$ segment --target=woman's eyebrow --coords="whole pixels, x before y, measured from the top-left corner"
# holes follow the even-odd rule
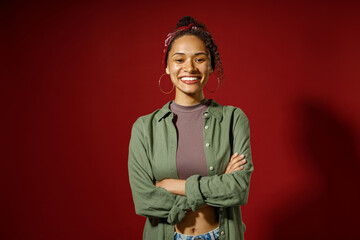
[[[176,53],[175,53],[171,56],[180,55],[185,55],[185,53],[178,52]]]
[[[193,54],[197,56],[198,55],[209,55],[205,52],[200,52]],[[176,52],[178,53],[175,53],[171,56],[180,55],[185,55],[187,54],[180,52]]]
[[[195,55],[209,55],[207,53],[203,52],[198,52],[200,53],[195,53]]]

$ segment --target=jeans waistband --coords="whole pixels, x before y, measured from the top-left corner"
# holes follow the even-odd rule
[[[175,232],[174,235],[174,240],[201,240],[199,239],[208,240],[218,240],[219,238],[219,227],[217,227],[217,228],[209,232],[202,234],[194,236],[191,235],[187,235]]]

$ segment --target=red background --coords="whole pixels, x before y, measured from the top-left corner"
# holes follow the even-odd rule
[[[191,15],[207,24],[219,47],[227,79],[216,94],[206,93],[207,98],[214,98],[220,103],[238,106],[246,112],[251,123],[253,161],[255,166],[248,205],[243,207],[247,240],[324,239],[353,239],[357,234],[360,196],[359,189],[360,99],[359,95],[360,59],[360,28],[359,5],[349,1],[175,1],[133,1],[123,3],[116,1],[87,1],[31,2],[10,1],[0,3],[1,41],[0,53],[1,75],[0,105],[1,109],[0,144],[1,189],[0,239],[141,239],[144,218],[135,215],[127,174],[127,155],[131,127],[136,118],[153,111],[172,99],[174,95],[164,95],[159,91],[157,80],[164,71],[161,61],[164,38],[182,15]],[[209,88],[214,89],[217,84],[209,82]]]

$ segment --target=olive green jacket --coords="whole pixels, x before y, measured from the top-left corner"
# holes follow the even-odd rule
[[[212,100],[210,105],[204,114],[204,146],[208,169],[208,176],[204,177],[194,175],[186,179],[185,190],[186,196],[175,195],[164,189],[154,185],[155,182],[168,178],[178,179],[176,164],[177,135],[173,120],[173,114],[169,109],[170,102],[154,112],[148,115],[140,117],[133,125],[129,149],[129,157],[128,161],[129,177],[136,213],[147,218],[143,234],[143,239],[150,240],[174,240],[174,225],[180,222],[190,208],[195,211],[204,204],[216,207],[219,217],[220,240],[240,240],[244,238],[245,226],[242,221],[240,206],[247,203],[251,175],[253,168],[250,145],[249,121],[243,111],[232,106],[223,106]],[[245,155],[247,162],[242,170],[236,171],[230,174],[224,174],[231,155],[236,152]]]

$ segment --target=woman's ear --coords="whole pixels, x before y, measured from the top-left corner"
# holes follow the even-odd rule
[[[169,67],[168,65],[166,68],[166,73],[169,74],[170,74]]]

